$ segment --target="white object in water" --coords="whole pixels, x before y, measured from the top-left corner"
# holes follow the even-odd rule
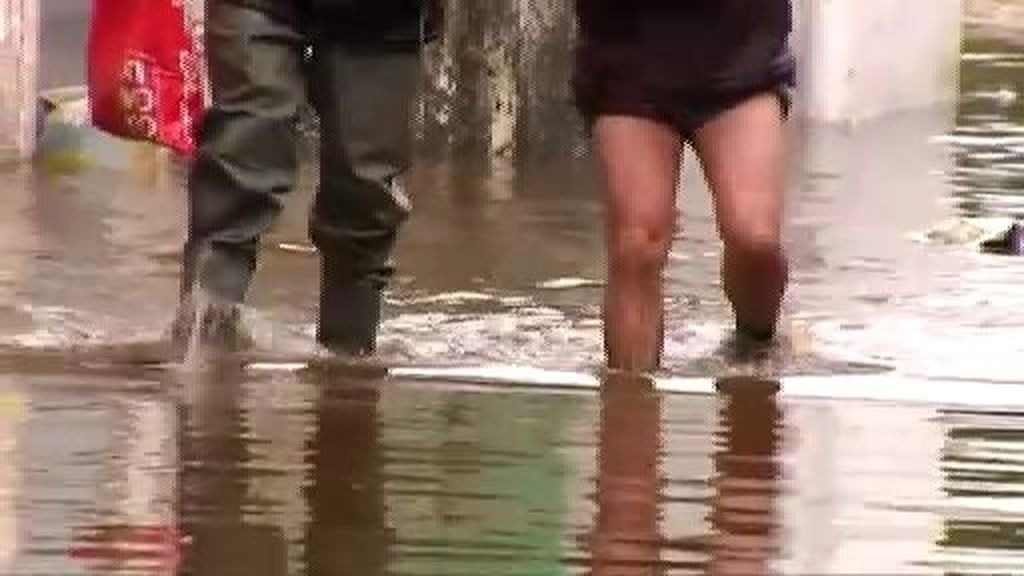
[[[1004,106],[1011,106],[1017,99],[1017,93],[1007,88],[1004,87],[996,92],[995,97],[998,103]]]
[[[998,217],[991,217],[987,218],[953,218],[942,221],[930,229],[923,232],[914,233],[910,235],[912,240],[923,243],[933,243],[951,245],[979,245],[988,240],[997,238],[1007,230],[1013,222],[1012,218]]]
[[[282,251],[306,254],[316,254],[317,250],[314,246],[301,244],[287,243],[279,243],[278,246]]]
[[[558,278],[538,283],[536,287],[540,289],[559,290],[587,287],[599,287],[604,285],[603,282],[576,277],[567,277],[563,278]]]
[[[51,115],[53,119],[62,123],[78,127],[83,127],[91,124],[91,115],[89,107],[88,89],[84,86],[70,86],[52,89],[41,92],[39,96],[40,100],[53,108]]]

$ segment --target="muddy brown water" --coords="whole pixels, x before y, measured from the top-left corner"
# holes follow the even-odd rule
[[[316,258],[307,251],[304,222],[311,171],[267,244],[252,297],[254,327],[273,365],[261,371],[226,363],[197,373],[147,365],[174,305],[183,217],[180,167],[90,140],[99,162],[56,154],[34,168],[5,168],[0,177],[6,207],[0,213],[0,574],[278,574],[525,575],[1021,573],[1024,379],[1024,265],[1017,259],[978,254],[969,223],[1024,214],[1024,53],[1000,42],[972,38],[965,47],[960,101],[952,108],[902,114],[850,128],[795,125],[788,227],[795,279],[786,306],[787,345],[764,362],[745,363],[728,354],[729,313],[716,280],[719,252],[708,197],[691,156],[686,165],[680,208],[682,224],[667,277],[666,377],[699,377],[701,384],[667,391],[587,379],[601,359],[598,307],[603,269],[599,195],[587,160],[543,159],[488,168],[432,154],[419,157],[410,183],[418,207],[399,248],[400,277],[390,292],[381,342],[385,363],[402,367],[451,366],[525,375],[514,386],[335,370],[291,370],[286,365],[309,354],[316,289]],[[74,132],[48,134],[51,147],[73,149]],[[798,377],[824,374],[820,389]],[[552,386],[557,377],[590,385]],[[551,372],[510,372],[521,365]]]

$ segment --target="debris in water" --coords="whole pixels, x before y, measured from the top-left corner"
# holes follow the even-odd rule
[[[568,277],[554,279],[538,283],[536,287],[540,289],[557,290],[561,290],[588,287],[600,287],[604,285],[604,282],[575,277]]]
[[[316,254],[317,250],[315,246],[309,245],[289,243],[279,243],[278,248],[285,252],[289,252],[305,254]]]
[[[982,252],[993,254],[1019,256],[1024,256],[1024,225],[1018,222],[1014,222],[999,236],[982,241],[980,245]]]
[[[454,292],[444,293],[439,294],[410,299],[404,303],[408,305],[437,304],[456,304],[470,302],[495,301],[497,297],[492,295],[478,292],[466,291],[458,291]]]
[[[927,231],[910,234],[912,240],[923,243],[932,243],[950,245],[965,245],[974,244],[981,245],[1004,235],[1013,222],[1010,218],[994,217],[992,218],[953,218],[941,222]]]

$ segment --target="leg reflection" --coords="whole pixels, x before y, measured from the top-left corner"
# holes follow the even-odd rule
[[[311,516],[307,529],[306,566],[308,576],[383,576],[387,568],[387,548],[388,534],[385,524],[385,504],[382,471],[382,450],[379,442],[377,408],[379,392],[372,381],[364,383],[329,381],[325,378],[318,386],[321,391],[317,406],[318,426],[307,451],[312,477],[307,489],[307,494]]]
[[[245,513],[248,505],[247,488],[253,474],[241,406],[243,375],[234,369],[218,369],[197,375],[202,380],[188,385],[195,387],[196,395],[181,406],[181,476],[179,502],[186,545],[183,556],[182,575],[195,576],[285,576],[287,572],[287,551],[283,535],[277,527],[248,521]]]
[[[597,487],[597,519],[591,542],[591,575],[596,576],[653,576],[661,573],[659,521],[660,401],[650,381],[642,378],[615,375],[606,379],[601,390],[601,409],[599,437]]]
[[[721,417],[714,460],[715,464],[711,510],[712,532],[709,551],[710,555],[707,573],[718,576],[771,574],[777,572],[774,562],[779,552],[778,536],[779,528],[776,504],[780,490],[780,469],[779,454],[782,414],[777,401],[779,383],[751,378],[729,378],[717,382]]]

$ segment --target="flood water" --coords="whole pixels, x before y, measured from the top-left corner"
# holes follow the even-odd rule
[[[794,126],[788,231],[795,276],[786,308],[786,346],[766,364],[745,365],[722,350],[731,321],[716,278],[720,254],[707,195],[692,157],[687,158],[680,207],[682,225],[667,276],[668,318],[665,378],[703,377],[697,389],[656,391],[637,381],[572,388],[521,378],[512,386],[396,376],[378,380],[335,370],[240,369],[228,367],[195,373],[69,359],[72,351],[103,344],[113,350],[160,339],[176,298],[178,254],[184,219],[181,168],[148,152],[88,141],[88,160],[69,153],[80,135],[56,128],[46,135],[52,152],[34,168],[4,168],[0,182],[6,201],[0,225],[0,574],[230,574],[562,575],[913,573],[1022,573],[1024,437],[1024,268],[1018,259],[980,254],[965,223],[1024,215],[1024,51],[1003,43],[972,38],[965,47],[960,100],[955,107],[908,113],[851,127]],[[599,195],[586,156],[551,155],[481,166],[440,149],[420,156],[410,182],[418,207],[399,248],[400,277],[389,294],[381,355],[396,367],[530,366],[582,378],[601,361],[599,302],[603,269]],[[260,346],[298,357],[309,348],[315,314],[317,258],[306,251],[305,217],[314,169],[308,165],[299,191],[266,245],[251,302]],[[807,393],[807,375],[823,375],[818,393]]]

